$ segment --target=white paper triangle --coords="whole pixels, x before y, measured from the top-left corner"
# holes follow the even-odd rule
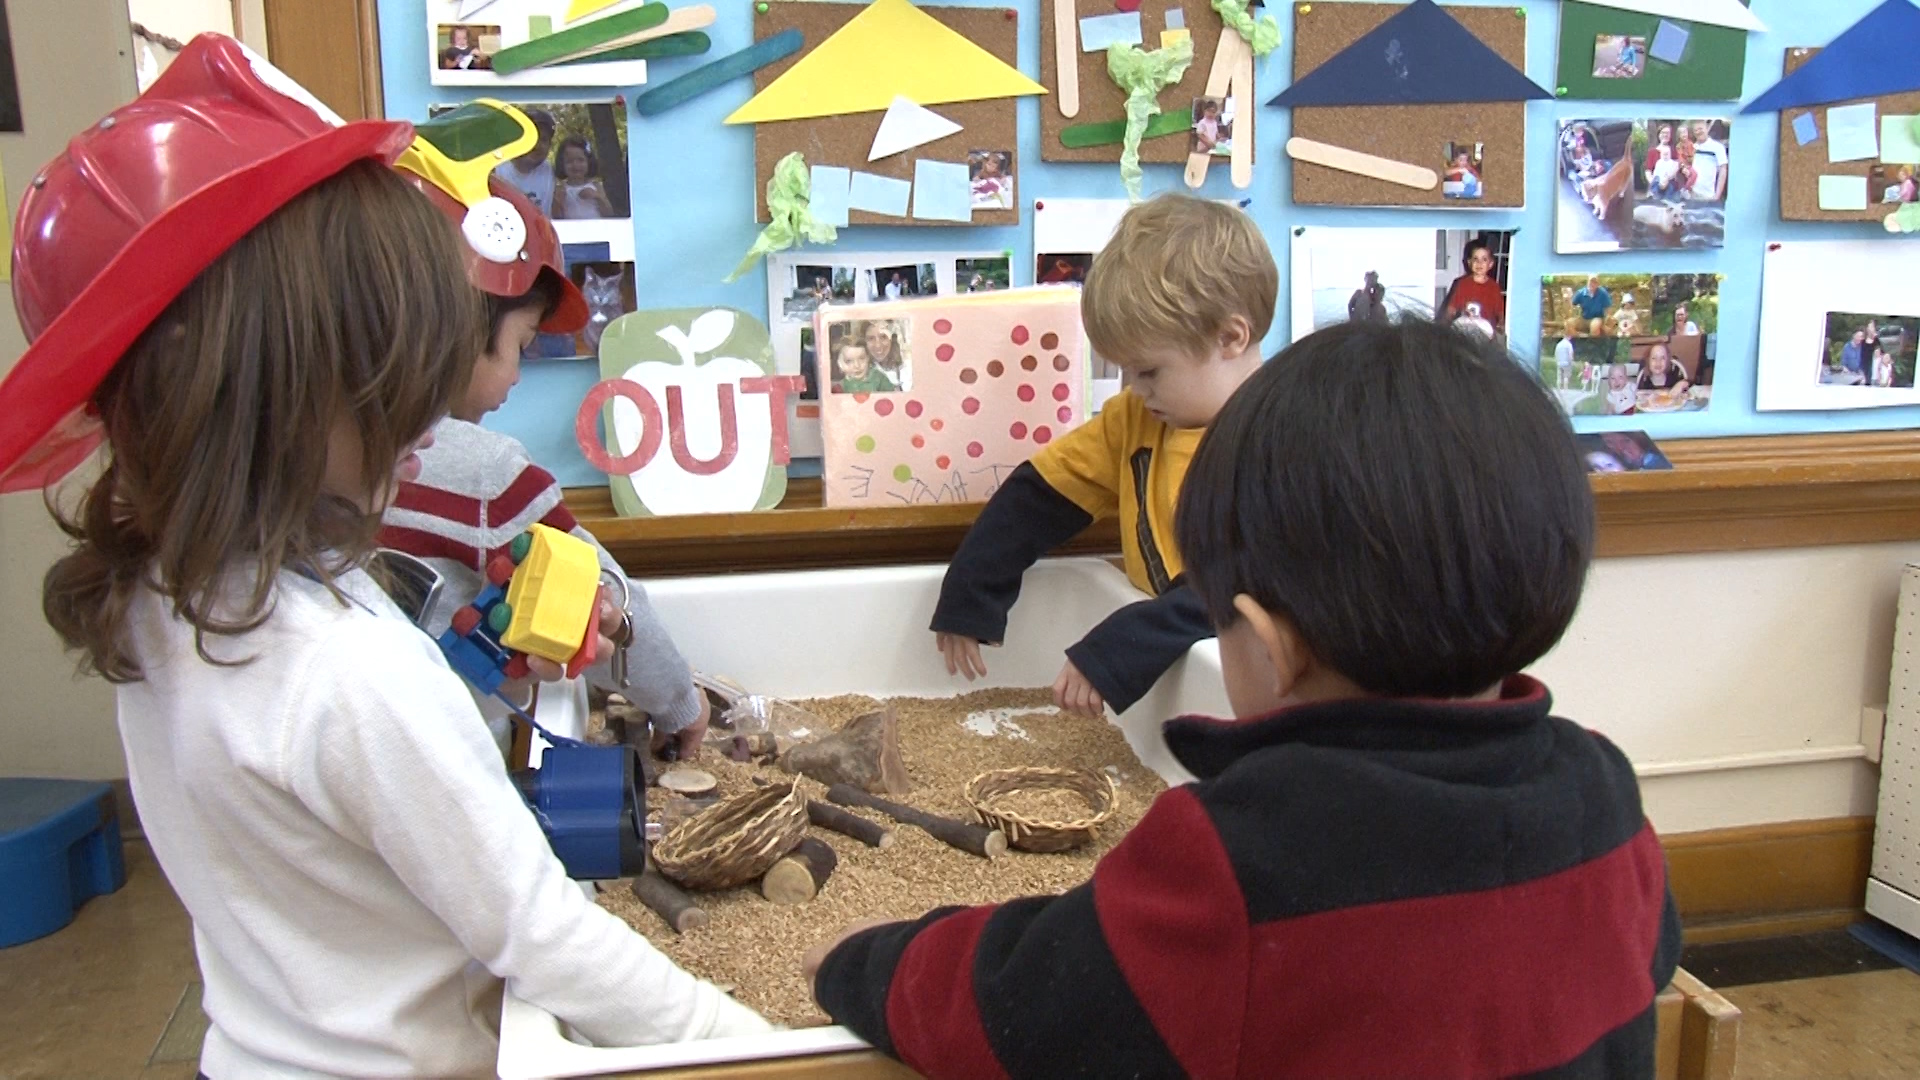
[[[1737,0],[1585,0],[1594,6],[1661,16],[1674,21],[1701,23],[1724,26],[1751,31],[1766,31],[1766,26]]]
[[[922,107],[902,96],[896,96],[883,116],[871,148],[868,161],[875,161],[937,140],[961,131],[963,126]]]
[[[494,0],[462,0],[456,16],[459,20],[465,21],[494,2]]]

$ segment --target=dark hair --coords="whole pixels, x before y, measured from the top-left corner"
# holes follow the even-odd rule
[[[565,169],[564,156],[567,149],[573,147],[580,148],[586,160],[588,177],[597,176],[600,171],[598,159],[587,139],[578,135],[570,135],[560,141],[554,153],[554,165],[564,178]]]
[[[49,569],[43,587],[44,616],[83,666],[118,684],[142,679],[141,659],[126,632],[137,593],[150,588],[173,616],[193,626],[199,657],[213,664],[206,637],[243,635],[266,621],[281,568],[300,567],[328,583],[371,549],[381,515],[324,490],[331,431],[349,435],[361,454],[359,486],[373,500],[385,499],[399,455],[449,411],[481,350],[481,304],[462,271],[460,239],[444,215],[391,167],[362,161],[297,196],[221,254],[165,309],[118,362],[94,396],[111,452],[105,469],[72,512],[55,515],[76,546]]]
[[[553,314],[560,301],[561,289],[556,273],[548,269],[542,271],[529,291],[513,298],[483,293],[487,320],[487,349],[493,347],[506,317],[513,312],[536,307],[540,310],[539,321],[543,322]]]
[[[1219,626],[1233,625],[1233,597],[1242,593],[1291,622],[1319,660],[1373,694],[1456,698],[1482,692],[1544,654],[1563,634],[1578,604],[1593,548],[1594,516],[1590,488],[1566,418],[1533,377],[1493,342],[1415,318],[1390,324],[1342,323],[1313,333],[1277,355],[1236,392],[1206,433],[1183,484],[1176,529],[1188,577]]]
[[[1491,256],[1491,247],[1485,239],[1475,238],[1465,244],[1462,255],[1463,263],[1469,262],[1476,251],[1485,251]]]

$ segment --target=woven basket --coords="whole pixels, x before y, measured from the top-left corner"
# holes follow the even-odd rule
[[[1083,845],[1095,837],[1099,826],[1113,814],[1118,802],[1117,788],[1110,776],[1077,769],[1030,767],[990,771],[974,777],[965,787],[964,796],[976,820],[1004,832],[1011,846],[1022,851],[1044,853],[1065,851]],[[1056,789],[1078,795],[1087,805],[1086,813],[1068,820],[1038,820],[995,805],[1010,793]]]
[[[652,849],[652,859],[664,875],[691,889],[714,890],[740,885],[759,877],[803,838],[808,822],[804,795],[791,783],[771,785],[728,798],[673,827]]]

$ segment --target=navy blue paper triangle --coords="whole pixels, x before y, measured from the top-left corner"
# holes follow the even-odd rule
[[[1913,59],[1920,50],[1920,10],[1907,0],[1888,0],[1838,36],[1810,60],[1743,108],[1742,113],[1766,112],[1920,90],[1920,66]]]
[[[1553,95],[1533,82],[1431,0],[1416,0],[1286,89],[1268,104],[1285,107],[1472,103],[1553,99]]]

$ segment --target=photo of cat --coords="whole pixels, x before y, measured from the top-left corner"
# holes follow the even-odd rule
[[[589,320],[576,337],[581,356],[597,357],[601,338],[608,326],[615,320],[637,309],[637,297],[634,264],[630,262],[580,262],[572,265],[570,269],[573,281],[580,288],[588,306]]]

